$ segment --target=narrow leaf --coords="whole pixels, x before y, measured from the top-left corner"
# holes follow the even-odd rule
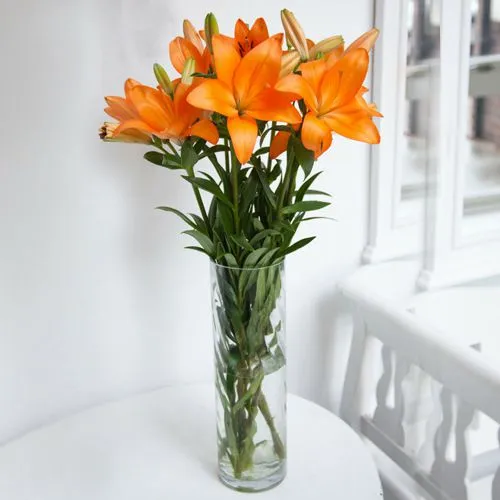
[[[300,240],[293,244],[284,251],[283,255],[287,255],[305,246],[315,239],[317,237],[313,236],[315,237],[310,237]]]
[[[281,210],[283,214],[292,214],[298,212],[303,212],[316,210],[321,209],[331,204],[330,203],[321,201],[311,200],[306,201],[301,201],[285,207]]]
[[[198,155],[195,150],[191,142],[187,140],[183,143],[181,150],[181,161],[183,168],[188,169],[192,168],[198,160]]]
[[[183,232],[185,234],[191,236],[198,241],[198,242],[209,255],[213,256],[215,252],[215,248],[213,243],[211,239],[206,235],[196,230],[188,230]]]
[[[184,214],[180,211],[174,208],[166,206],[159,206],[161,207],[156,207],[157,209],[175,214],[191,227],[195,229],[198,229],[197,225]]]

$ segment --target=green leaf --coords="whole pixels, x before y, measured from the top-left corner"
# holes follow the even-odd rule
[[[211,239],[206,235],[197,230],[187,230],[182,233],[191,236],[198,241],[198,242],[209,255],[213,256],[215,252],[215,247]]]
[[[307,190],[305,194],[308,195],[317,195],[331,197],[331,194],[328,193],[323,191],[315,190]]]
[[[255,250],[247,256],[247,257],[244,262],[243,267],[243,268],[247,268],[251,269],[255,268],[260,259],[262,258],[264,254],[268,252],[269,249],[265,248],[261,248]]]
[[[197,77],[211,79],[215,79],[216,77],[216,75],[214,74],[210,74],[198,72],[195,72],[190,75],[193,77]]]
[[[278,125],[270,127],[264,131],[260,138],[260,145],[261,147],[267,134],[274,130],[275,131],[286,131],[290,132],[291,131],[291,127],[290,126],[282,125]]]
[[[280,231],[273,229],[266,229],[256,234],[250,241],[250,245],[255,246],[255,244],[269,236],[281,236],[281,235]]]
[[[185,222],[191,227],[195,229],[198,229],[197,225],[192,221],[184,214],[180,211],[174,208],[166,206],[160,206],[155,208],[157,208],[157,209],[175,214]]]
[[[225,259],[227,266],[235,268],[237,268],[239,267],[235,257],[231,254],[227,253],[223,255],[224,260]]]
[[[307,191],[312,184],[322,172],[317,172],[306,180],[305,181],[297,191],[295,197],[297,202],[302,201]]]
[[[196,186],[212,194],[223,203],[232,208],[232,204],[226,195],[225,195],[217,184],[207,179],[196,177],[183,176],[184,179]]]
[[[258,156],[269,153],[270,147],[268,146],[264,147],[262,147],[257,150],[253,153],[253,156]]]
[[[328,202],[319,201],[313,200],[306,201],[300,201],[291,205],[287,206],[282,209],[282,214],[292,214],[298,212],[304,212],[322,209],[331,204]]]
[[[305,148],[301,141],[294,136],[291,136],[290,140],[292,141],[293,146],[296,157],[298,161],[304,172],[306,179],[310,174],[314,165],[314,152],[309,150]]]
[[[246,393],[240,398],[234,406],[232,410],[234,414],[243,408],[245,404],[257,391],[260,387],[261,382],[264,377],[264,373],[260,371],[254,379]]]
[[[320,219],[333,221],[336,222],[337,220],[337,219],[329,217],[322,217],[319,216],[315,217],[303,218],[301,222],[304,222],[314,220],[320,220]]]
[[[254,249],[243,234],[238,234],[240,235],[230,235],[231,240],[233,241],[242,248],[250,252],[254,251]]]
[[[200,160],[206,157],[219,152],[230,151],[230,149],[224,145],[216,145],[204,151],[198,158]]]
[[[262,187],[263,192],[265,197],[273,209],[276,209],[277,205],[276,198],[269,185],[268,181],[259,165],[255,161],[254,166],[254,171],[256,172]]]
[[[150,151],[146,153],[143,155],[144,159],[156,165],[163,166],[164,156],[162,153],[155,151]]]
[[[188,169],[192,168],[197,162],[199,157],[190,141],[186,140],[183,144],[181,150],[181,163],[184,169]]]
[[[211,257],[210,254],[209,254],[202,248],[194,246],[186,246],[185,249],[188,249],[200,252]]]
[[[310,237],[300,240],[293,244],[284,251],[283,255],[287,255],[305,246],[315,239],[317,237],[313,236],[315,237]]]

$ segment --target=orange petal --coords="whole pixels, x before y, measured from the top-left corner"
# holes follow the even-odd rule
[[[130,89],[138,85],[141,85],[141,83],[135,79],[129,78],[125,81],[124,88],[125,94],[126,96]]]
[[[325,58],[327,66],[327,69],[330,69],[340,60],[344,53],[344,46],[342,43],[342,45],[333,50],[326,55]]]
[[[169,53],[172,64],[177,71],[181,74],[187,59],[192,58],[195,60],[195,68],[197,72],[201,72],[205,71],[202,55],[191,42],[181,37],[177,37],[169,44]]]
[[[248,37],[250,31],[248,26],[242,19],[238,19],[235,25],[234,36],[234,37],[238,43],[244,44],[245,41]]]
[[[280,121],[288,123],[300,123],[302,118],[299,112],[291,103],[290,95],[283,93],[271,88],[266,88],[252,100],[245,110],[246,114],[258,120],[273,121]]]
[[[199,53],[203,53],[203,46],[201,37],[192,23],[188,20],[184,20],[183,25],[183,30],[184,38],[190,41],[195,46]]]
[[[219,133],[217,128],[210,120],[206,119],[202,119],[196,123],[190,128],[189,135],[200,137],[213,144],[217,143],[219,139]]]
[[[324,113],[327,112],[333,108],[336,99],[339,92],[340,84],[341,77],[339,72],[334,68],[331,70],[327,71],[324,75],[320,85],[319,99],[320,103],[320,113]]]
[[[373,122],[370,115],[354,101],[349,104],[323,116],[322,118],[329,128],[335,132],[345,137],[355,140],[372,144],[378,144],[380,141],[380,135],[376,126]]]
[[[321,81],[327,69],[326,62],[322,59],[314,61],[308,62],[301,64],[299,68],[301,72],[303,77],[310,85],[316,95],[320,94],[319,93]]]
[[[167,95],[155,88],[141,85],[138,85],[129,90],[128,95],[140,118],[155,130],[162,130],[169,126],[174,117],[173,107],[171,99]]]
[[[228,86],[218,80],[208,79],[192,90],[187,97],[188,103],[197,108],[217,112],[225,116],[231,117],[238,114],[234,97]]]
[[[359,37],[346,49],[345,54],[357,49],[362,48],[369,52],[373,47],[379,35],[379,29],[373,28],[365,33]]]
[[[228,130],[232,141],[236,156],[241,164],[244,164],[248,162],[253,152],[255,145],[258,131],[256,122],[253,118],[244,116],[235,116],[228,119],[227,124]]]
[[[125,131],[130,130],[136,130],[148,133],[149,134],[157,134],[157,130],[154,129],[147,124],[143,121],[138,119],[132,119],[126,121],[122,123],[117,127],[113,133],[113,138],[118,136]]]
[[[273,160],[282,154],[282,153],[286,151],[291,134],[290,132],[283,131],[279,131],[272,140],[270,146],[270,156]]]
[[[352,51],[348,54],[342,57],[340,61],[332,68],[332,71],[337,70],[340,74],[340,83],[338,93],[335,102],[335,106],[340,106],[346,104],[355,97],[361,88],[367,74],[369,62],[369,57],[366,49],[360,48]]]
[[[274,86],[278,79],[280,71],[282,50],[279,41],[273,38],[272,37],[260,44],[243,57],[234,75],[234,89],[242,109],[245,109],[249,102],[266,87],[270,86]]]
[[[241,58],[234,46],[233,42],[218,35],[213,37],[212,41],[217,78],[226,84],[229,88],[233,88],[233,79],[235,71],[239,64],[240,64]]]
[[[308,108],[316,112],[318,111],[319,106],[317,98],[312,88],[306,80],[299,75],[291,74],[278,81],[275,87],[276,90],[293,94],[304,100]]]
[[[254,23],[251,29],[249,34],[251,42],[252,42],[254,47],[263,42],[269,38],[269,34],[266,22],[261,16]]]
[[[127,100],[121,97],[113,96],[108,96],[104,98],[108,106],[105,111],[108,115],[116,119],[121,122],[130,119],[134,118],[136,115],[135,111],[130,105]]]
[[[330,128],[321,120],[316,117],[311,111],[305,117],[301,133],[301,137],[304,147],[315,152],[315,155],[319,156],[330,147],[332,141]]]

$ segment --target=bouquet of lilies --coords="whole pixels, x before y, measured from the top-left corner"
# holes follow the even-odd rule
[[[368,89],[363,85],[369,66],[369,54],[379,34],[376,29],[366,32],[345,49],[343,36],[335,35],[316,43],[307,38],[293,14],[284,9],[281,13],[284,33],[270,35],[264,18],[257,19],[251,27],[241,20],[237,21],[232,36],[221,34],[214,14],[206,15],[204,29],[199,31],[186,19],[182,35],[169,42],[170,61],[178,76],[171,79],[162,65],[153,64],[157,86],[148,86],[129,78],[125,83],[125,97],[106,96],[106,113],[117,121],[101,126],[101,137],[104,141],[142,143],[153,147],[144,156],[147,161],[170,170],[177,170],[192,187],[199,210],[199,214],[187,214],[168,206],[158,208],[176,214],[190,227],[184,232],[195,239],[196,245],[187,247],[204,253],[226,270],[216,276],[221,291],[220,337],[216,342],[217,387],[224,407],[224,430],[219,437],[221,452],[229,461],[236,478],[252,468],[256,446],[254,441],[256,416],[260,413],[269,427],[277,460],[284,459],[285,449],[262,389],[264,377],[284,366],[284,357],[270,319],[281,292],[279,276],[266,268],[282,261],[286,255],[308,244],[315,237],[293,240],[299,225],[314,218],[310,214],[329,205],[324,192],[311,189],[320,172],[313,172],[314,162],[331,147],[333,134],[371,144],[377,144],[381,138],[372,118],[382,116],[375,106],[363,98]]]

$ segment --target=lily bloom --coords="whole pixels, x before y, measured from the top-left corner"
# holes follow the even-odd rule
[[[265,20],[261,17],[255,21],[251,28],[242,20],[240,18],[236,23],[234,33],[234,38],[239,52],[241,56],[245,55],[251,50],[261,43],[269,38],[269,33]]]
[[[273,37],[265,40],[242,58],[232,42],[217,34],[212,40],[217,78],[204,80],[188,95],[187,100],[191,105],[201,109],[216,112],[227,117],[227,127],[239,162],[243,164],[248,162],[254,149],[258,133],[257,120],[278,121],[289,123],[301,123],[301,116],[293,105],[291,95],[280,92],[274,88],[278,81],[282,51],[280,39]]]
[[[192,24],[189,20],[184,20],[183,27],[184,37],[177,37],[172,40],[169,46],[169,52],[172,65],[181,74],[187,60],[191,58],[195,60],[195,72],[207,73],[210,65],[210,53],[207,47],[204,47],[203,40]]]
[[[189,136],[195,136],[200,137],[214,144],[218,142],[219,136],[216,126],[209,120],[204,117],[202,111],[191,106],[187,101],[187,97],[193,86],[182,82],[178,83],[172,97],[159,89],[139,84],[130,78],[125,84],[125,98],[115,97],[107,97],[106,100],[109,106],[105,110],[109,115],[119,120],[119,124],[108,139],[119,137],[124,134],[131,135],[133,131],[148,135],[153,135],[163,139],[181,140]]]
[[[279,81],[275,88],[279,90],[296,94],[303,99],[309,111],[304,118],[301,131],[301,139],[306,148],[313,151],[316,158],[329,148],[332,142],[332,131],[345,137],[367,143],[375,144],[380,142],[380,135],[372,120],[374,116],[381,116],[373,105],[368,105],[361,95],[367,90],[362,85],[368,70],[369,59],[367,51],[362,48],[357,48],[346,54],[330,68],[328,62],[323,59],[302,64],[300,68],[302,75],[292,74]],[[282,148],[283,142],[287,139],[282,134],[276,141],[273,150],[274,154]]]

